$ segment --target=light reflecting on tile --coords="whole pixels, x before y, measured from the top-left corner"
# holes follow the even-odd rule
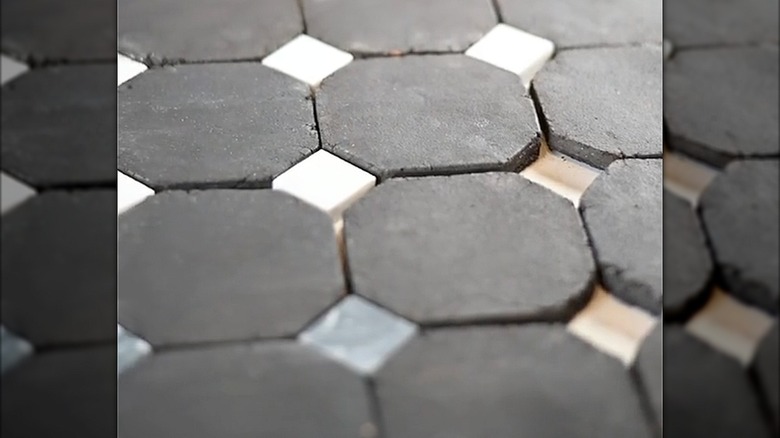
[[[27,71],[28,69],[27,65],[13,59],[4,55],[0,55],[0,70],[1,74],[0,81],[0,85],[4,84],[17,77]]]
[[[121,54],[117,54],[117,86],[118,86],[147,70],[147,66],[128,57]]]
[[[320,41],[307,35],[301,34],[262,60],[262,64],[307,83],[312,86],[317,86],[321,81],[349,63],[354,59],[352,55]]]
[[[31,187],[4,172],[0,172],[0,188],[1,192],[0,203],[0,212],[4,214],[20,204],[27,199],[35,194],[35,190]]]
[[[529,166],[522,170],[520,174],[531,181],[549,189],[572,202],[575,206],[579,206],[580,197],[601,172],[593,167],[556,152],[550,150],[548,146],[543,143],[540,149],[539,158]]]
[[[132,366],[145,356],[151,353],[152,350],[150,344],[128,332],[122,327],[117,324],[117,374],[121,373]]]
[[[516,74],[521,77],[524,84],[527,88],[535,74],[540,70],[548,59],[553,55],[555,47],[553,42],[536,36],[505,24],[498,24],[481,39],[467,50],[465,54]]]
[[[128,176],[121,172],[117,172],[117,200],[118,214],[123,213],[144,200],[148,197],[153,195],[155,191],[142,183]]]
[[[329,213],[334,219],[338,219],[346,208],[371,189],[376,184],[376,178],[371,174],[324,150],[319,150],[274,179],[272,185],[273,189],[283,191],[299,198]]]
[[[30,343],[7,330],[0,325],[0,343],[1,347],[0,366],[0,372],[4,373],[8,370],[19,364],[22,360],[33,352],[33,347]]]
[[[715,289],[708,302],[686,323],[686,330],[715,349],[736,359],[745,366],[751,362],[760,342],[773,325],[773,318],[758,309],[742,303],[721,290]]]
[[[344,299],[299,336],[301,342],[314,347],[334,359],[362,374],[371,374],[378,370],[389,357],[414,336],[417,330],[416,325],[372,304],[363,298],[352,295]]]
[[[658,322],[654,317],[637,307],[629,306],[606,292],[602,287],[597,287],[590,302],[569,322],[567,329],[573,334],[591,345],[595,348],[620,360],[627,366],[633,362],[644,339]]]
[[[707,165],[686,157],[677,153],[665,150],[663,158],[664,162],[664,187],[673,193],[689,202],[695,207],[698,203],[699,199],[702,194],[717,175],[718,170]]]

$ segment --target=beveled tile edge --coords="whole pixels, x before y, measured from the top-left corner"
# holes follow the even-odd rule
[[[603,172],[586,164],[558,152],[552,150],[542,141],[538,159],[519,173],[527,179],[550,190],[572,202],[574,206],[578,208],[582,196],[587,189]]]
[[[121,325],[117,325],[117,373],[118,375],[130,368],[137,363],[143,358],[152,353],[152,348],[149,343],[124,329]]]
[[[31,186],[0,170],[0,188],[2,200],[2,203],[0,207],[0,215],[10,211],[38,192]]]
[[[26,340],[8,330],[4,326],[0,326],[0,344],[2,347],[2,352],[0,364],[0,373],[4,373],[18,365],[26,358],[34,353],[34,348],[32,344]]]
[[[25,64],[3,54],[0,54],[0,72],[2,72],[0,78],[0,85],[4,85],[23,74],[29,71],[29,67]]]
[[[720,172],[716,169],[698,161],[693,159],[671,151],[664,150],[663,160],[664,166],[663,173],[664,188],[689,202],[693,207],[697,206],[701,196],[714,179]]]

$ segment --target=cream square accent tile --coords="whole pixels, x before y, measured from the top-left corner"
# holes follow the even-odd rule
[[[353,61],[352,55],[304,34],[298,36],[262,60],[262,64],[307,83],[312,86],[317,86],[324,79]]]
[[[1,348],[0,363],[0,373],[3,373],[14,367],[31,354],[33,353],[33,346],[26,340],[7,330],[2,326],[0,326],[0,344]]]
[[[151,344],[127,331],[121,326],[117,324],[117,373],[119,374],[131,367],[144,357],[152,352]]]
[[[0,55],[0,69],[1,73],[0,80],[0,85],[4,84],[24,73],[29,69],[27,65],[4,55]]]
[[[117,85],[118,86],[147,70],[147,66],[128,57],[121,54],[117,54],[117,74],[118,78]]]
[[[569,200],[578,207],[582,195],[594,180],[600,175],[600,171],[586,164],[551,150],[544,142],[540,149],[540,154],[538,159],[520,172],[522,176],[535,183],[543,186]]]
[[[121,214],[133,207],[154,194],[154,190],[140,182],[128,176],[121,172],[117,172],[117,200],[118,214]]]
[[[27,199],[35,194],[35,190],[31,187],[4,172],[0,172],[0,183],[1,195],[0,212],[4,214],[20,204]]]
[[[694,207],[697,205],[700,197],[712,181],[718,175],[718,170],[677,153],[669,151],[665,151],[663,156],[664,166],[664,187],[671,192],[691,203]]]

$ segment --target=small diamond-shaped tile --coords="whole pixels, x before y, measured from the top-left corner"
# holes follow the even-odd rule
[[[274,189],[283,191],[293,195],[327,212],[334,218],[338,218],[345,209],[374,186],[377,179],[371,174],[324,150],[319,150],[276,178],[272,185]]]
[[[117,324],[117,372],[121,373],[132,366],[145,356],[152,352],[150,344],[127,331],[121,326]]]
[[[154,195],[154,190],[140,182],[128,176],[121,172],[117,172],[117,200],[118,214],[121,214],[141,202],[148,197]]]
[[[553,42],[528,33],[505,24],[499,24],[465,52],[465,54],[516,74],[522,78],[524,85],[528,87],[535,74],[542,68],[544,64],[552,55],[555,49]]]
[[[0,326],[0,344],[2,347],[0,360],[0,372],[4,372],[17,364],[28,355],[32,353],[33,349],[32,345],[28,342],[5,329],[5,327]]]
[[[584,163],[579,162],[562,154],[551,150],[544,143],[540,149],[539,159],[519,173],[529,180],[547,188],[569,200],[577,207],[583,193],[598,176],[600,172],[596,169]]]
[[[4,55],[0,55],[0,69],[1,75],[0,80],[0,84],[4,84],[28,70],[28,67],[24,64],[15,60]]]
[[[353,60],[353,56],[307,35],[301,34],[264,59],[262,64],[305,82],[316,87],[321,81],[349,63]]]
[[[31,196],[35,194],[35,192],[32,188],[3,172],[0,172],[0,186],[2,193],[1,197],[0,212],[5,213]]]
[[[117,59],[117,86],[133,78],[147,69],[146,65],[121,54],[117,54]]]
[[[300,335],[300,340],[305,344],[312,345],[327,355],[361,373],[370,374],[378,370],[384,362],[416,333],[417,328],[414,324],[372,304],[364,299],[353,295],[347,297]]]

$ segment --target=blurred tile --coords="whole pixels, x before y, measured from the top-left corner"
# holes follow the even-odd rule
[[[762,394],[769,408],[770,414],[774,423],[776,434],[780,428],[780,374],[778,373],[779,365],[778,355],[779,343],[778,324],[776,320],[773,323],[773,327],[762,339],[752,363],[752,368],[754,372]]]
[[[652,330],[644,339],[632,365],[632,371],[636,373],[641,383],[641,387],[642,391],[648,399],[652,412],[654,420],[657,423],[659,431],[663,429],[663,407],[664,383],[663,376],[664,372],[663,353],[663,336],[664,326],[660,321],[654,325]]]
[[[696,206],[701,195],[717,175],[718,170],[704,163],[685,157],[684,155],[666,150],[663,155],[664,165],[664,187],[671,192],[683,199],[689,202],[692,206]]]
[[[27,357],[33,353],[33,347],[30,343],[7,330],[4,326],[0,326],[0,344],[2,348],[0,373],[4,373],[18,364]]]
[[[688,332],[720,352],[732,357],[745,366],[751,362],[760,342],[771,328],[773,321],[771,317],[756,308],[743,304],[722,291],[716,288],[705,306],[696,313],[687,323],[685,327]]]
[[[120,85],[148,69],[147,66],[126,56],[121,54],[117,54],[117,86]]]
[[[601,288],[597,287],[590,302],[569,322],[567,327],[568,331],[603,352],[615,357],[628,366],[633,362],[645,338],[658,322],[653,316],[636,307],[630,306],[613,297]]]
[[[312,86],[317,86],[324,79],[353,61],[353,56],[307,35],[303,34],[298,36],[262,60],[262,64],[300,80]]]
[[[685,0],[687,1],[669,2],[664,3],[664,35],[679,46],[724,45],[739,45],[778,42],[778,1],[746,0],[740,2],[700,0]]]
[[[415,325],[357,296],[352,295],[345,298],[301,334],[298,339],[305,344],[310,345],[332,358],[362,374],[373,374],[397,351],[414,336],[417,330]]]
[[[520,77],[527,89],[534,76],[544,65],[547,60],[553,55],[555,48],[553,42],[536,36],[505,24],[498,24],[481,39],[466,51],[466,55],[514,73]]]
[[[540,149],[540,154],[538,159],[519,173],[526,178],[549,189],[571,201],[575,206],[579,206],[580,197],[601,172],[585,163],[581,163],[562,154],[552,151],[543,143]]]
[[[2,201],[0,212],[4,214],[35,194],[35,190],[22,182],[4,172],[0,172],[0,185],[2,192],[0,197]]]
[[[27,65],[4,55],[0,55],[0,71],[2,72],[2,76],[0,78],[0,84],[4,84],[8,82],[27,71],[28,69]]]
[[[121,172],[117,172],[117,198],[118,215],[126,211],[141,202],[148,197],[154,195],[154,190],[140,182],[128,176]]]
[[[324,150],[319,150],[273,180],[272,185],[273,189],[282,191],[293,195],[329,213],[334,219],[339,218],[344,210],[372,188],[376,182],[376,177]]]
[[[140,360],[152,352],[151,347],[149,343],[128,332],[121,326],[117,324],[117,373],[119,374],[136,364]]]

